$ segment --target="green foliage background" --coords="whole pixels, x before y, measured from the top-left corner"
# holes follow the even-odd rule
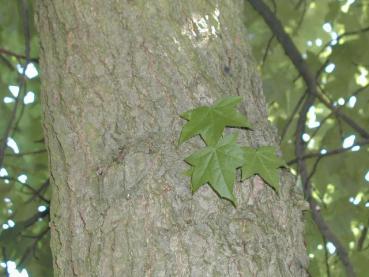
[[[17,70],[17,66],[25,63],[25,48],[24,23],[26,19],[22,13],[22,3],[28,3],[29,14],[32,19],[32,1],[18,1],[0,0],[0,146],[8,136],[15,140],[20,151],[17,155],[11,147],[6,147],[4,161],[0,167],[0,248],[1,271],[6,272],[5,261],[10,260],[16,263],[20,272],[25,267],[30,276],[52,276],[52,266],[49,246],[48,215],[49,184],[48,179],[48,164],[42,132],[40,99],[40,73],[37,60],[39,48],[38,36],[32,20],[26,22],[31,34],[28,42],[33,65],[38,69],[39,75],[33,78],[22,77],[22,70]],[[280,20],[319,81],[320,88],[327,99],[365,129],[369,131],[369,91],[368,87],[369,55],[368,47],[369,35],[369,1],[361,0],[285,0],[265,1]],[[368,142],[317,100],[308,113],[308,124],[304,137],[310,157],[306,160],[310,171],[314,197],[319,204],[324,219],[349,253],[350,259],[358,276],[365,276],[369,258],[368,226],[369,222],[369,153]],[[298,115],[295,111],[300,100],[306,92],[305,84],[262,18],[246,2],[245,11],[245,23],[249,31],[248,35],[263,81],[271,122],[278,128],[285,160],[295,169],[295,132]],[[323,237],[306,211],[306,243],[310,259],[310,276],[344,276],[344,269],[332,244]],[[35,93],[34,103],[24,104],[23,98],[29,90]],[[10,85],[17,86],[22,85],[17,101],[9,89]],[[8,122],[14,118],[10,133],[6,133]],[[19,104],[14,117],[13,112],[16,100]]]

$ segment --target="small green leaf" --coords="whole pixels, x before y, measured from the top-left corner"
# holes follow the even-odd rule
[[[285,162],[280,158],[276,156],[276,151],[274,147],[266,146],[255,149],[250,147],[243,147],[242,150],[243,150],[245,163],[242,167],[242,181],[256,174],[263,178],[269,185],[273,187],[278,191],[279,189],[279,173],[278,168],[285,166]]]
[[[182,143],[194,136],[199,134],[204,140],[207,145],[215,145],[221,136],[225,127],[243,127],[250,128],[250,126],[245,116],[244,116],[235,109],[236,105],[241,102],[241,97],[227,97],[218,101],[212,107],[203,106],[186,112],[180,115],[181,117],[189,121],[184,126],[181,133],[179,143]]]
[[[216,145],[212,145],[196,152],[184,160],[193,166],[191,181],[191,187],[193,192],[203,185],[209,183],[214,190],[222,197],[231,200],[235,205],[235,198],[233,194],[233,190],[236,174],[236,169],[242,166],[244,162],[242,150],[240,146],[236,144],[237,135],[230,135],[222,138]]]

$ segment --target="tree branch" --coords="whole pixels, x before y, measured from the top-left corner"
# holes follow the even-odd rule
[[[267,43],[266,50],[265,48],[264,54],[262,60],[262,65],[261,63],[262,67],[263,67],[266,61],[269,51],[270,48],[273,40],[274,39],[274,35],[272,32],[272,36],[269,39]],[[277,10],[277,6],[275,0],[270,1],[272,2],[273,9],[273,13],[276,14]]]
[[[4,55],[0,55],[0,61],[4,64],[11,70],[15,70],[15,68],[11,62],[6,58],[5,59]]]
[[[306,165],[302,157],[304,156],[305,148],[305,144],[302,139],[302,135],[305,131],[305,128],[308,109],[314,104],[315,98],[318,94],[316,80],[314,75],[310,70],[306,62],[304,61],[297,48],[289,36],[285,31],[281,23],[273,14],[267,5],[261,0],[247,0],[263,18],[278,40],[281,44],[286,54],[291,60],[302,77],[307,87],[307,96],[300,111],[295,135],[296,143],[295,154],[296,152],[299,173],[303,182],[305,195],[309,203],[311,210],[313,219],[324,237],[335,245],[338,254],[345,269],[347,276],[356,276],[353,267],[346,250],[338,239],[331,231],[329,227],[323,219],[319,211],[319,207],[313,198],[311,192],[311,185],[309,181],[309,177]]]
[[[323,104],[354,129],[364,138],[369,138],[369,133],[341,111],[337,109],[318,92],[317,84],[315,76],[311,71],[309,67],[305,61],[302,57],[299,51],[289,36],[285,31],[281,23],[275,16],[269,8],[263,1],[257,0],[247,0],[263,18],[278,40],[281,44],[283,48],[286,55],[288,56],[303,79],[308,89],[308,93],[312,95],[313,100],[317,97]]]
[[[369,30],[369,26],[368,26],[361,29],[346,32],[340,35],[338,35],[336,39],[333,39],[326,43],[321,49],[319,53],[319,54],[323,52],[328,46],[331,46],[333,41],[336,40],[337,44],[341,41],[340,40],[347,36],[357,35],[363,33],[368,32]]]
[[[357,96],[360,92],[365,91],[368,87],[369,89],[369,84],[366,85],[357,89],[352,95],[353,96]]]
[[[24,152],[16,154],[5,154],[5,156],[14,157],[22,157],[28,155],[42,154],[48,151],[45,149],[41,149],[39,150],[32,151],[26,152]]]
[[[17,223],[23,226],[24,228],[25,229],[31,226],[35,223],[41,218],[43,218],[49,215],[49,210],[48,207],[45,211],[39,212],[38,212],[28,219],[24,221]]]
[[[0,48],[0,55],[5,55],[17,58],[18,59],[27,60],[27,57],[25,55],[19,54],[9,50],[2,48]],[[30,58],[29,61],[32,62],[38,63],[39,61],[39,59],[37,58]]]
[[[24,264],[24,263],[32,253],[35,253],[37,244],[49,231],[50,229],[51,228],[47,227],[38,235],[34,237],[34,241],[33,242],[25,251],[17,266],[20,266]]]
[[[281,133],[281,137],[280,142],[282,142],[284,137],[286,134],[291,123],[292,123],[293,119],[297,113],[303,101],[306,96],[306,93],[303,93],[300,97],[297,104],[296,105],[289,118],[288,119],[286,124],[283,129]]]
[[[12,129],[14,121],[16,120],[17,111],[21,98],[22,91],[26,81],[26,77],[25,74],[27,67],[30,62],[30,26],[29,9],[27,1],[23,0],[21,2],[21,18],[23,18],[23,30],[24,36],[25,58],[26,56],[25,62],[22,73],[20,78],[19,87],[19,94],[16,98],[14,106],[11,115],[0,142],[0,168],[2,167],[4,159],[7,142],[8,137]]]
[[[317,93],[316,96],[325,106],[331,110],[333,114],[340,118],[347,124],[350,126],[364,138],[369,139],[369,135],[368,131],[357,124],[355,121],[340,110],[338,106],[335,106],[327,100],[319,93]]]
[[[327,247],[326,244],[327,246],[327,241],[325,237],[323,235],[322,237],[324,245],[325,257],[326,272],[327,276],[328,277],[330,277],[331,276],[330,271],[330,269],[328,259],[329,258],[328,255]]]
[[[27,200],[26,203],[28,203],[32,201],[37,197],[43,196],[42,195],[43,191],[44,191],[49,187],[50,183],[50,179],[47,179],[37,190],[36,189],[34,193],[31,198]],[[47,201],[48,204],[50,204],[50,201]]]
[[[304,19],[307,11],[308,5],[306,0],[301,0],[296,4],[295,9],[297,11],[302,3],[304,4],[302,13],[300,17],[296,27],[293,32],[294,35],[297,34],[302,25]]]
[[[265,63],[269,52],[269,50],[271,46],[272,42],[274,38],[274,35],[272,35],[269,39],[267,43],[266,50],[265,48],[264,54],[262,60],[262,65],[263,67]]]
[[[368,234],[369,223],[369,219],[368,222],[366,226],[365,225],[358,240],[357,245],[357,250],[359,251],[363,250],[364,243],[366,238]]]
[[[8,260],[6,252],[6,248],[4,247],[2,247],[2,253],[5,265],[4,272],[5,270],[5,275],[6,277],[10,277],[9,271],[8,268]]]
[[[23,186],[24,187],[28,189],[32,192],[33,196],[33,197],[37,197],[41,200],[49,204],[50,202],[48,199],[44,198],[41,194],[41,192],[43,189],[40,191],[35,189],[30,185],[29,184],[20,182],[18,179],[6,176],[0,176],[0,179],[7,180],[15,182],[17,182]],[[41,187],[42,189],[46,182],[47,183],[48,183],[48,179],[42,186],[41,184]]]
[[[301,157],[302,160],[304,160],[317,157],[321,157],[321,158],[339,154],[342,153],[350,151],[350,150],[356,146],[361,146],[369,144],[369,140],[365,140],[358,142],[350,147],[344,148],[338,148],[328,151],[324,154],[323,154],[320,152],[316,152],[307,154]],[[297,162],[298,160],[297,158],[287,162],[287,165],[291,165]]]
[[[319,131],[323,126],[327,120],[331,117],[332,117],[333,113],[331,111],[329,114],[322,119],[319,123],[320,123],[319,125],[314,131],[311,135],[308,141],[306,142],[308,143],[316,136]]]

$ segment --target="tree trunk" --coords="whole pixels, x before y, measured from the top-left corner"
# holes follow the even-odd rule
[[[236,184],[234,191],[239,205],[235,209],[228,201],[220,199],[207,185],[192,196],[190,189],[190,180],[182,173],[188,168],[182,160],[201,143],[195,139],[179,147],[177,143],[183,122],[178,115],[191,108],[208,103],[226,95],[241,95],[244,100],[241,110],[246,114],[255,129],[242,138],[244,146],[276,145],[276,133],[268,123],[265,103],[260,83],[245,36],[243,1],[167,0],[143,1],[124,0],[89,1],[61,0],[46,1],[38,0],[36,19],[41,38],[42,96],[45,134],[47,141],[53,190],[51,210],[51,242],[55,276],[302,276],[306,276],[307,259],[303,242],[303,225],[301,221],[301,196],[296,192],[292,176],[283,172],[281,191],[279,195],[256,177],[251,181]]]

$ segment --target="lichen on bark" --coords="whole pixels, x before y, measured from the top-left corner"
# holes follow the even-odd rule
[[[251,181],[236,184],[235,189],[238,205],[236,210],[228,201],[220,200],[208,186],[202,187],[195,195],[191,194],[188,179],[182,174],[186,167],[182,160],[201,142],[190,142],[179,148],[177,143],[182,121],[178,115],[192,107],[213,102],[226,94],[243,96],[242,110],[247,116],[255,129],[242,138],[244,144],[253,146],[276,145],[276,132],[268,123],[264,97],[247,42],[244,21],[244,1],[166,0],[151,1],[133,0],[81,1],[65,0],[41,1],[37,2],[36,19],[41,39],[42,101],[44,116],[44,127],[50,159],[51,180],[53,185],[51,213],[51,242],[55,276],[306,276],[307,261],[302,234],[301,210],[297,205],[300,196],[294,192],[293,177],[284,171],[280,195],[256,178]]]

